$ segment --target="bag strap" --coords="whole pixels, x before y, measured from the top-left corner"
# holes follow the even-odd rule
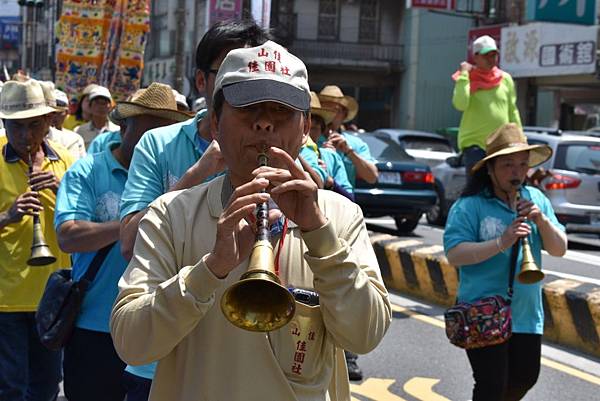
[[[106,258],[106,257],[110,251],[117,242],[113,242],[97,251],[86,272],[80,281],[86,281],[90,284],[94,280],[98,272],[100,267]]]
[[[520,247],[521,240],[519,239],[513,245],[511,249],[510,266],[509,278],[508,283],[508,289],[507,294],[510,301],[512,299],[513,291],[514,277],[516,269],[516,265],[518,258]]]

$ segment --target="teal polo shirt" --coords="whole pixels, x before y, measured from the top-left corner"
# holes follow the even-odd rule
[[[150,130],[144,134],[136,146],[134,152],[130,166],[128,179],[121,199],[120,220],[132,213],[141,211],[162,194],[166,193],[201,156],[211,143],[199,137],[197,129],[198,122],[207,115],[205,108],[199,112],[195,117],[186,121]]]
[[[111,150],[89,155],[79,160],[67,171],[61,181],[57,196],[54,224],[57,231],[65,221],[78,220],[101,223],[118,220],[120,198],[127,179],[127,171],[113,156]],[[118,282],[128,264],[121,254],[119,241],[110,251],[100,268],[95,279],[87,290],[76,326],[85,329],[109,333],[109,323],[112,306],[118,294]],[[79,280],[87,270],[96,252],[72,253],[73,267],[72,274],[74,280]]]
[[[101,152],[107,149],[108,146],[112,143],[121,143],[121,135],[119,130],[115,131],[110,131],[104,132],[96,136],[88,146],[87,153],[92,154]]]
[[[349,193],[353,193],[353,187],[349,180],[347,175],[346,168],[338,152],[328,148],[319,148],[320,156],[327,166],[328,174],[333,178],[335,182]]]
[[[501,235],[517,216],[516,212],[488,191],[484,191],[482,194],[460,198],[451,208],[447,221],[444,234],[444,249],[446,254],[457,245],[464,242],[481,242],[495,239]],[[476,264],[459,266],[458,301],[472,302],[483,297],[498,295],[506,297],[510,265],[511,247],[487,260]],[[522,253],[520,249],[515,271],[514,290],[512,301],[513,332],[522,333],[542,334],[544,317],[542,304],[541,283],[523,284],[516,279],[522,259]],[[524,187],[521,191],[521,197],[535,203],[552,224],[564,231],[564,227],[558,222],[549,200],[542,192],[533,187]],[[536,264],[542,269],[541,258],[542,243],[539,228],[531,221],[532,232],[529,239]]]
[[[301,148],[299,156],[317,173],[324,183],[329,175],[328,172],[321,168],[318,163],[318,156],[316,152],[311,148],[305,145],[304,144]]]
[[[375,163],[376,161],[371,155],[369,147],[358,135],[344,131],[342,134],[346,140],[350,148],[355,151],[356,154],[368,162]],[[354,187],[356,182],[356,169],[351,159],[343,153],[339,151],[337,151],[345,167],[345,170],[349,181],[352,187]],[[327,139],[324,135],[319,138],[318,145],[320,149]]]

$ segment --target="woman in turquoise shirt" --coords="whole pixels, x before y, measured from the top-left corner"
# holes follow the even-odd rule
[[[461,196],[451,209],[444,234],[444,246],[448,261],[459,268],[458,300],[468,302],[492,295],[506,296],[512,246],[521,238],[528,236],[536,264],[541,267],[541,249],[545,250],[552,256],[562,256],[566,252],[567,242],[563,226],[558,222],[548,199],[536,188],[523,186],[528,169],[546,161],[553,152],[546,145],[528,145],[527,140],[520,127],[512,122],[502,126],[487,139],[486,146],[486,157],[472,168],[473,177]],[[535,383],[539,375],[543,326],[543,312],[541,292],[541,283],[523,284],[515,280],[512,301],[513,335],[506,343],[466,351],[475,380],[472,401],[493,401],[520,400]],[[523,257],[519,249],[516,273]],[[518,193],[522,200],[516,201]]]

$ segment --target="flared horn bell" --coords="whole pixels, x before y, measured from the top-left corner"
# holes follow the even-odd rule
[[[27,264],[33,266],[42,266],[54,263],[56,261],[56,257],[52,253],[44,238],[40,222],[38,216],[34,216],[33,234],[30,259],[28,259]]]
[[[517,277],[520,283],[527,284],[532,284],[541,281],[546,276],[536,264],[532,253],[531,248],[529,241],[527,237],[522,239],[523,257],[520,268],[520,271]]]
[[[226,318],[237,327],[250,331],[265,332],[276,330],[287,324],[295,314],[295,300],[290,291],[281,285],[279,279],[275,273],[273,248],[268,240],[260,240],[255,242],[249,262],[248,271],[243,274],[238,282],[232,285],[226,290],[221,299],[221,308]]]

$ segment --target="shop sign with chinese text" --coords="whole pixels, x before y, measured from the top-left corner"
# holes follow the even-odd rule
[[[596,59],[598,28],[594,26],[588,27],[563,24],[539,23],[534,23],[526,25],[502,28],[501,39],[501,67],[515,77],[527,77],[561,75],[589,74],[596,72]]]
[[[455,9],[455,0],[412,0],[410,5],[414,8],[419,8],[440,9]]]
[[[219,21],[228,20],[236,20],[240,19],[242,10],[242,0],[211,0],[206,3],[208,8],[209,26],[211,26],[215,23]]]
[[[562,22],[589,25],[594,25],[596,21],[597,0],[527,0],[527,16],[529,20],[558,22]]]

